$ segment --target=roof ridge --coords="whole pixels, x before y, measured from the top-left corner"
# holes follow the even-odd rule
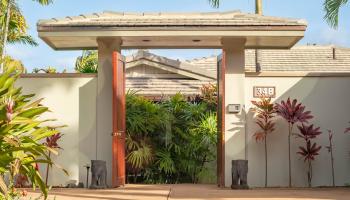
[[[300,45],[297,45],[291,48],[294,49],[328,49],[332,48],[341,49],[349,49],[350,51],[350,47],[341,46],[334,44],[317,44],[313,45],[304,44]]]

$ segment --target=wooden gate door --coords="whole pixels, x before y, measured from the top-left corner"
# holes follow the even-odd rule
[[[112,147],[113,154],[112,163],[112,187],[119,187],[125,185],[126,170],[125,169],[125,135],[126,127],[125,120],[126,116],[125,99],[125,63],[122,55],[118,52],[113,52],[113,114],[113,131],[112,138],[113,136]]]
[[[217,119],[218,133],[217,138],[218,136],[217,147],[217,183],[219,187],[225,187],[225,84],[226,62],[226,56],[225,51],[223,51],[221,57],[218,58],[217,69],[217,73],[218,95],[217,93],[218,100],[218,104],[217,113],[218,111]]]

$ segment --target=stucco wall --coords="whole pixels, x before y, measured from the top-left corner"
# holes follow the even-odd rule
[[[264,158],[264,145],[256,142],[252,135],[257,131],[257,127],[254,122],[253,115],[250,110],[253,97],[253,86],[276,86],[277,96],[273,101],[278,102],[289,97],[298,99],[305,105],[307,110],[311,110],[315,118],[310,122],[321,127],[323,134],[315,141],[322,146],[321,155],[316,158],[313,169],[313,186],[320,186],[331,185],[332,181],[331,174],[330,156],[325,147],[328,143],[328,129],[335,131],[334,141],[335,147],[334,153],[335,165],[335,184],[341,186],[350,183],[350,135],[344,134],[344,129],[349,126],[350,116],[350,94],[349,89],[350,81],[350,77],[246,77],[245,82],[245,97],[247,117],[246,118],[246,141],[240,141],[247,143],[247,152],[249,163],[249,184],[252,186],[264,186],[265,161]],[[277,118],[276,130],[268,138],[268,186],[288,186],[288,164],[287,125],[285,121],[280,118]],[[294,186],[307,186],[307,178],[306,173],[307,167],[303,160],[296,153],[301,140],[292,138],[292,181]],[[229,141],[226,145],[231,145]],[[295,128],[294,132],[299,131]]]
[[[323,133],[316,141],[324,147],[314,163],[314,169],[313,186],[331,185],[330,157],[324,146],[327,145],[327,129],[334,130],[335,156],[335,165],[336,185],[342,185],[350,183],[350,136],[343,133],[350,120],[350,95],[349,91],[350,77],[244,77],[244,87],[246,119],[239,122],[246,125],[244,135],[226,137],[226,186],[231,185],[230,164],[231,159],[249,158],[249,185],[254,186],[264,186],[264,157],[263,144],[257,143],[252,136],[257,130],[252,113],[250,111],[251,106],[250,102],[253,98],[253,86],[276,86],[277,96],[274,100],[278,102],[289,97],[301,100],[316,118],[311,121],[317,126],[321,126]],[[70,176],[66,177],[63,173],[56,169],[51,170],[50,185],[63,185],[69,180],[78,180],[85,183],[86,177],[86,172],[84,165],[89,164],[90,160],[98,158],[96,147],[96,121],[97,77],[27,77],[19,79],[17,85],[22,86],[25,93],[35,93],[37,98],[45,98],[43,103],[53,111],[45,117],[58,119],[57,124],[64,124],[69,126],[61,130],[64,136],[61,142],[63,149],[58,157],[53,159],[69,171]],[[288,168],[287,129],[286,122],[278,118],[275,132],[268,136],[268,186],[288,186]],[[295,153],[301,140],[293,139],[292,152],[293,186],[306,186],[307,182],[306,173],[307,167],[301,159]],[[111,155],[111,151],[107,150],[99,154]],[[41,165],[41,171],[45,171],[46,167]],[[229,152],[233,149],[240,154]],[[230,85],[233,93],[235,85]]]
[[[85,183],[86,177],[86,170],[83,166],[90,163],[90,160],[96,158],[96,97],[97,77],[87,76],[70,76],[64,75],[60,77],[45,75],[40,75],[36,76],[25,76],[19,79],[17,86],[23,87],[23,91],[28,94],[35,93],[35,99],[44,97],[43,104],[49,107],[52,112],[48,113],[43,117],[58,120],[53,124],[66,125],[68,127],[60,129],[64,135],[60,143],[63,149],[58,156],[53,156],[54,160],[68,171],[70,175],[69,177],[65,176],[60,170],[53,168],[50,173],[49,183],[52,185],[65,185],[68,180],[79,180]],[[45,176],[46,165],[40,166],[43,177]]]

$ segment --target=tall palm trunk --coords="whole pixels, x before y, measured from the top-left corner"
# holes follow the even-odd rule
[[[261,70],[260,54],[260,50],[256,49],[255,50],[256,67],[256,72],[260,72]],[[262,0],[256,0],[255,11],[256,14],[261,15],[263,14],[262,7]]]
[[[7,42],[8,32],[10,20],[11,12],[12,1],[10,0],[8,0],[7,3],[6,14],[6,18],[5,25],[2,31],[3,31],[2,46],[1,44],[0,55],[0,61],[3,61],[5,56],[5,49]],[[0,68],[0,72],[4,71],[3,70],[3,62],[1,62]]]
[[[262,0],[256,0],[256,14],[262,15]]]

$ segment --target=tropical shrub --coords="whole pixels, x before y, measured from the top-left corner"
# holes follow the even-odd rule
[[[300,126],[298,126],[299,132],[300,132],[297,136],[297,137],[302,138],[305,142],[305,146],[299,146],[299,150],[297,153],[303,157],[304,161],[308,163],[308,170],[307,174],[308,182],[308,186],[311,187],[313,173],[312,172],[312,161],[314,161],[316,156],[319,155],[319,151],[320,151],[322,147],[316,143],[311,141],[321,134],[320,127],[314,128],[314,126],[312,125],[305,125],[304,123]]]
[[[350,133],[350,127],[349,127],[345,129],[344,133]]]
[[[126,124],[127,130],[126,145],[126,149],[127,157],[126,155],[127,167],[128,173],[134,175],[134,182],[138,181],[137,180],[137,175],[144,169],[148,167],[152,162],[155,156],[151,138],[152,138],[153,134],[158,135],[156,132],[162,122],[160,106],[143,97],[135,95],[135,92],[131,92],[129,91],[126,96]]]
[[[213,111],[215,111],[217,107],[217,85],[211,84],[205,84],[207,85],[203,85],[201,89],[201,97],[202,101],[206,102],[207,103],[209,108]]]
[[[5,56],[3,62],[4,69],[5,68],[8,66],[13,66],[15,67],[17,71],[21,71],[22,73],[26,73],[26,69],[23,64],[20,60],[17,60],[13,58],[10,56]],[[6,70],[6,69],[3,70],[7,71]]]
[[[126,97],[127,153],[127,167],[128,177],[133,177],[133,182],[154,183],[197,183],[204,174],[208,174],[208,163],[215,161],[216,157],[216,146],[217,136],[216,113],[209,109],[209,102],[202,100],[199,102],[190,102],[180,93],[168,99],[157,103],[129,91]]]
[[[43,144],[51,149],[57,150],[62,149],[57,142],[61,139],[62,135],[61,133],[58,133],[46,138],[46,142]],[[48,185],[49,171],[50,167],[51,167],[50,163],[47,164],[46,175],[45,184]],[[51,151],[48,151],[48,155],[51,160]]]
[[[292,185],[291,162],[291,137],[293,133],[293,129],[295,124],[300,123],[308,123],[309,120],[313,118],[310,111],[305,111],[305,106],[304,106],[295,99],[292,102],[289,97],[286,102],[282,100],[280,104],[276,103],[275,107],[276,113],[287,121],[288,125],[288,144],[289,172],[289,187],[293,186]]]
[[[40,73],[40,72],[52,74],[53,73],[57,73],[57,69],[54,67],[49,66],[45,68],[35,68],[33,69],[33,73]]]
[[[75,70],[80,73],[97,73],[98,69],[98,55],[97,51],[91,51],[86,50],[88,51],[83,51],[81,56],[79,56],[76,60],[75,66]]]
[[[41,105],[42,99],[32,101],[33,95],[23,95],[21,89],[14,86],[15,82],[21,73],[16,71],[14,66],[8,66],[6,71],[0,75],[0,163],[0,199],[16,199],[20,193],[15,189],[14,185],[16,177],[20,175],[27,177],[34,188],[38,186],[46,199],[47,195],[47,188],[38,170],[38,164],[43,163],[54,165],[48,155],[48,151],[56,155],[58,153],[54,150],[42,144],[42,140],[59,132],[52,127],[48,127],[45,123],[52,120],[44,120],[39,118],[43,113],[48,112],[48,108]],[[9,180],[5,182],[5,175]]]
[[[271,101],[271,98],[262,98],[258,101],[252,101],[252,104],[256,107],[252,109],[254,111],[256,115],[256,119],[255,123],[259,126],[260,130],[255,133],[254,136],[255,140],[259,142],[259,141],[263,141],[264,143],[265,155],[265,187],[267,187],[267,136],[275,130],[275,122],[274,124],[273,119],[275,116],[275,112],[274,105]]]

